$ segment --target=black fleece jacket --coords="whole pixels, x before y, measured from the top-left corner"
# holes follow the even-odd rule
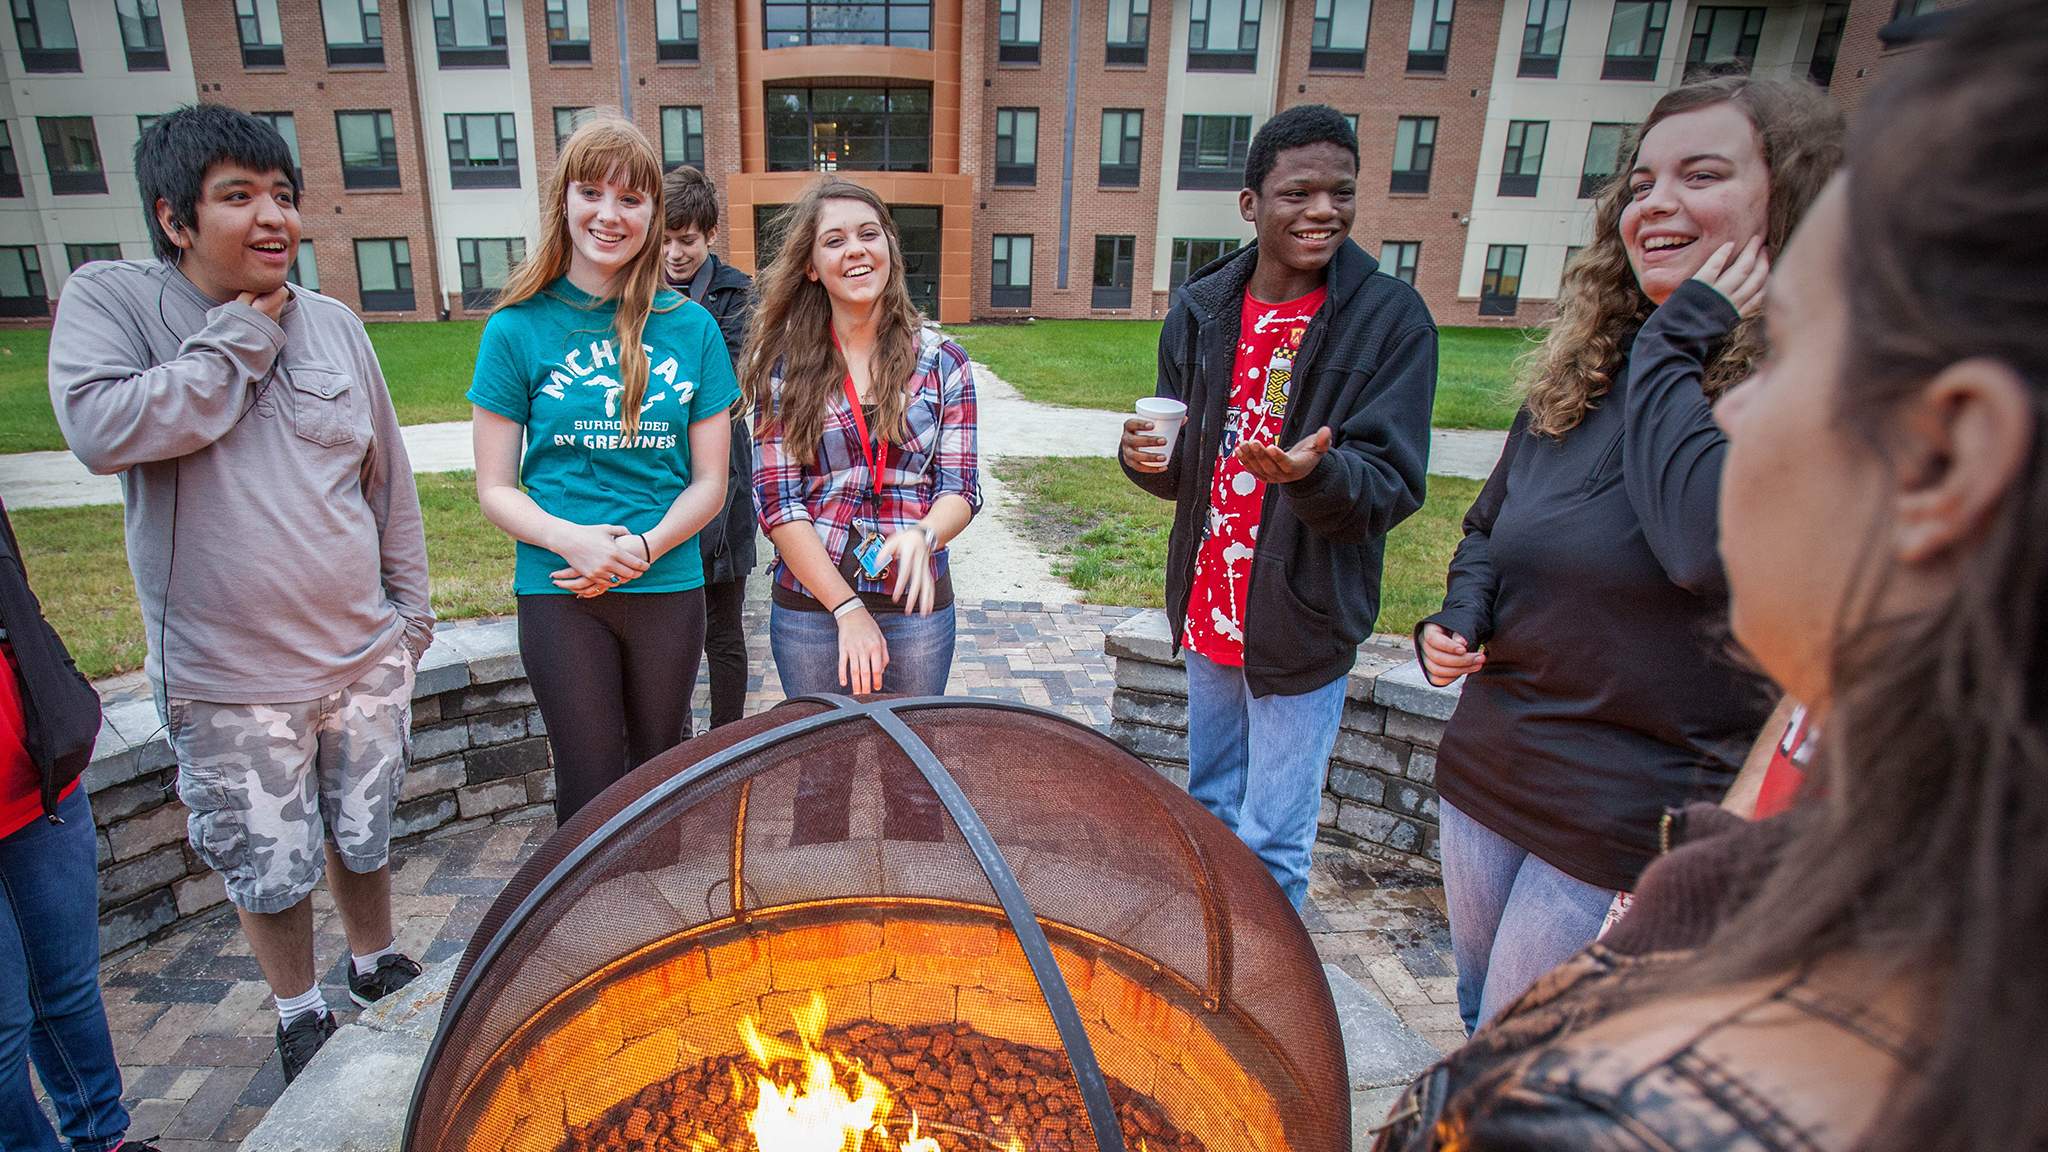
[[[1487,664],[1467,680],[1438,752],[1437,782],[1443,798],[1466,815],[1581,881],[1603,888],[1630,889],[1658,850],[1658,824],[1666,809],[1722,797],[1774,703],[1767,685],[1725,654],[1727,584],[1718,553],[1718,490],[1726,443],[1700,385],[1707,366],[1739,318],[1727,301],[1704,283],[1687,282],[1657,309],[1639,333],[1615,387],[1561,438],[1530,436],[1526,408],[1516,421],[1501,459],[1464,521],[1466,534],[1451,563],[1444,607],[1430,620],[1486,649]]]
[[[1410,285],[1378,271],[1377,261],[1348,239],[1328,265],[1328,297],[1309,324],[1295,362],[1291,398],[1279,442],[1286,447],[1325,425],[1333,432],[1332,448],[1306,478],[1265,488],[1245,613],[1245,675],[1255,696],[1304,694],[1347,674],[1378,615],[1385,534],[1422,504],[1436,373],[1437,331],[1426,307]],[[1199,270],[1180,288],[1162,330],[1156,395],[1182,400],[1190,410],[1166,471],[1149,475],[1124,469],[1140,488],[1177,503],[1167,561],[1166,602],[1176,647],[1183,633],[1197,550],[1208,523],[1209,497],[1223,431],[1234,416],[1229,403],[1244,293],[1259,256],[1255,242]]]
[[[77,670],[65,646],[43,616],[28,579],[4,504],[0,504],[0,639],[11,646],[19,671],[18,681],[25,724],[25,744],[37,776],[43,813],[53,818],[59,793],[82,773],[89,761],[101,722],[101,701],[95,689]]]
[[[746,420],[737,416],[732,423],[725,502],[721,512],[700,531],[699,542],[706,583],[717,584],[743,579],[756,564],[755,517],[752,494],[752,436]],[[750,277],[709,253],[690,284],[673,286],[706,307],[717,322],[736,370],[748,333],[753,306]]]

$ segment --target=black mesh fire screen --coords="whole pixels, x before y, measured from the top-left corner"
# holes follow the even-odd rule
[[[984,700],[805,698],[686,743],[616,784],[548,841],[496,900],[465,952],[406,1125],[409,1152],[807,1152],[845,1148],[871,1152],[1343,1152],[1350,1144],[1350,1101],[1338,1023],[1316,955],[1300,922],[1253,855],[1187,796],[1104,736],[1049,712]]]

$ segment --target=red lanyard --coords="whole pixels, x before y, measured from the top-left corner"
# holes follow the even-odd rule
[[[869,468],[871,489],[879,511],[881,486],[884,482],[883,474],[887,464],[888,446],[886,441],[872,440],[850,367],[842,383],[859,435],[863,456]],[[834,330],[831,334],[835,348],[845,355]]]
[[[886,441],[871,440],[868,425],[851,372],[843,380],[845,393],[852,410],[852,414],[858,430],[863,456],[870,471],[871,484],[879,497],[879,490],[883,481],[882,476],[887,463],[888,447]]]

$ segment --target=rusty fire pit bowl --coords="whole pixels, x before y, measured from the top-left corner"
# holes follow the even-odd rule
[[[463,959],[406,1121],[409,1152],[808,1152],[845,1147],[870,1152],[1343,1152],[1350,1147],[1350,1103],[1339,1024],[1317,958],[1302,924],[1254,856],[1189,797],[1106,737],[1053,713],[984,699],[804,697],[680,746],[619,782],[557,832],[508,884],[479,926]]]

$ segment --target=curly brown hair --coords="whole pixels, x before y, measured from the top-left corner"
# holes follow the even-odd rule
[[[1729,76],[1684,85],[1661,98],[1628,143],[1627,160],[1595,199],[1593,239],[1565,269],[1556,318],[1543,342],[1524,359],[1520,383],[1534,434],[1560,437],[1577,425],[1611,385],[1638,330],[1656,307],[1641,288],[1621,237],[1621,215],[1630,199],[1629,173],[1644,135],[1663,119],[1727,102],[1744,112],[1757,132],[1769,174],[1767,251],[1778,252],[1843,159],[1844,118],[1824,91],[1804,81]],[[1763,351],[1762,323],[1751,318],[1740,323],[1708,370],[1705,387],[1710,399],[1749,375]]]

